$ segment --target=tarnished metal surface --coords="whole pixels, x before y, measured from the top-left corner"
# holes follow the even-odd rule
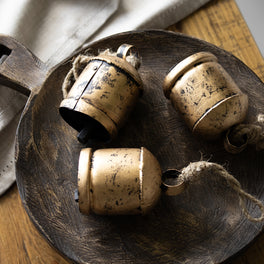
[[[106,149],[101,149],[94,152],[89,147],[81,151],[79,162],[78,179],[79,201],[79,208],[82,213],[88,214],[92,211],[97,214],[145,214],[154,207],[160,196],[161,192],[161,171],[159,163],[153,155],[145,148],[134,149],[128,148]]]
[[[170,98],[174,107],[180,111],[188,126],[192,130],[194,134],[202,135],[208,139],[215,139],[224,131],[234,125],[243,121],[246,115],[248,106],[248,99],[246,95],[242,93],[238,87],[229,75],[219,63],[217,63],[217,59],[213,54],[206,52],[200,52],[188,57],[173,68],[165,78],[163,87],[166,97]]]
[[[142,87],[142,83],[139,75],[137,71],[131,64],[126,61],[126,55],[122,58],[110,55],[103,55],[91,58],[88,64],[74,84],[69,93],[66,99],[61,102],[60,108],[60,112],[63,118],[78,131],[90,126],[90,137],[106,141],[116,136],[118,129],[123,125],[134,106],[140,94]]]

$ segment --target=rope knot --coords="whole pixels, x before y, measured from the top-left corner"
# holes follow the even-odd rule
[[[264,134],[261,126],[253,124],[240,124],[233,127],[227,132],[226,137],[224,143],[225,149],[229,152],[234,154],[239,153],[245,149],[247,145],[256,145],[256,149],[259,150],[264,149]],[[263,115],[259,115],[258,118],[258,122],[263,122],[263,119],[264,121]]]

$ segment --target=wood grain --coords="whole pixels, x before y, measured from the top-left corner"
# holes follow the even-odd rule
[[[69,263],[55,251],[39,233],[30,220],[23,207],[16,185],[14,185],[0,200],[0,234],[1,232],[0,241],[0,263],[20,263],[31,264],[29,263],[38,264],[64,264]]]
[[[32,89],[38,86],[40,87],[44,80],[46,76],[47,72],[47,68],[45,64],[41,61],[33,54],[26,48],[13,38],[0,34],[0,55],[1,59],[0,80],[1,84],[8,86],[14,89],[27,96],[29,96]],[[36,90],[33,92],[37,92]]]
[[[225,0],[221,1],[213,1],[208,5],[170,29],[176,30],[204,39],[230,51],[241,59],[251,68],[257,73],[259,77],[263,80],[263,60],[235,4],[233,0]],[[28,218],[22,206],[15,185],[0,201],[1,224],[0,227],[1,236],[0,241],[1,242],[0,263],[63,263],[70,263],[65,260],[53,249],[48,244],[37,232]],[[260,238],[257,244],[249,249],[247,253],[237,259],[234,263],[263,263],[264,255],[261,245],[263,238]]]

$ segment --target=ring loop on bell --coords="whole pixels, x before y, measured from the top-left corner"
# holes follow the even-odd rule
[[[165,171],[162,176],[162,189],[165,195],[170,196],[174,196],[178,195],[184,191],[186,187],[186,185],[184,181],[177,181],[176,184],[168,184],[163,181],[169,178],[177,178],[176,174],[180,173],[176,170],[174,169],[170,169],[166,171]]]
[[[117,53],[117,57],[121,58],[126,59],[126,58],[128,54],[128,51],[130,56],[135,56],[133,57],[139,58],[139,54],[137,48],[135,46],[128,44],[123,44],[118,48]]]
[[[243,143],[240,145],[236,145],[231,142],[229,136],[230,138],[230,134],[232,129],[231,127],[226,133],[225,135],[224,142],[224,146],[225,150],[232,154],[237,154],[241,152],[247,147],[248,143],[248,139],[246,138],[244,143]]]

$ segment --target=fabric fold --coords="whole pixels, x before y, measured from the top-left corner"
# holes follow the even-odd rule
[[[139,29],[164,29],[186,17],[199,8],[211,0],[163,0],[164,1],[156,0],[130,0],[124,1],[124,0],[120,2],[120,6],[117,12],[110,18],[108,23],[101,27],[95,36],[88,41],[93,41],[114,34],[127,31]]]

